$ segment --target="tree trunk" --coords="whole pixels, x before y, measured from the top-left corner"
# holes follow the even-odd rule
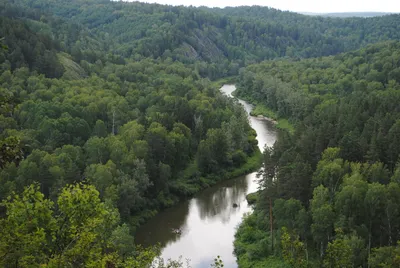
[[[389,211],[387,206],[386,209],[386,216],[387,216],[389,231],[388,229],[389,233],[388,231],[389,235],[389,246],[392,246],[392,236],[391,223],[389,215]]]
[[[270,225],[271,241],[271,252],[275,251],[274,250],[274,242],[273,225],[273,219],[272,208],[272,204],[271,197],[269,197],[269,202],[270,218]]]
[[[368,238],[368,259],[370,258],[371,252],[371,235],[372,237],[371,233],[371,229],[372,223],[370,223],[369,233]],[[368,263],[368,268],[370,267],[369,261]]]
[[[307,242],[305,242],[305,246],[306,260],[308,264],[309,258],[308,253],[308,249]]]
[[[113,114],[112,125],[112,135],[115,135],[115,110],[113,110]]]
[[[321,240],[320,247],[320,257],[322,260],[323,254],[323,243]]]

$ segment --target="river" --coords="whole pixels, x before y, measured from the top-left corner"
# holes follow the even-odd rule
[[[162,258],[167,259],[177,259],[181,256],[185,259],[189,259],[192,268],[209,268],[214,258],[219,254],[226,268],[237,267],[236,260],[233,249],[234,234],[245,213],[252,212],[245,198],[247,194],[257,191],[258,186],[255,172],[250,174],[222,182],[197,194],[191,199],[183,202],[158,214],[137,230],[135,242],[144,246],[149,246],[160,243],[162,248]],[[249,116],[251,127],[256,130],[259,147],[262,151],[265,145],[272,146],[276,139],[276,131],[273,123],[260,118]],[[220,90],[229,97],[233,97],[232,92],[236,89],[234,85],[224,85]],[[249,114],[252,109],[252,105],[242,100],[238,100]],[[171,231],[179,227],[183,232],[177,235]],[[233,203],[240,204],[235,209]]]

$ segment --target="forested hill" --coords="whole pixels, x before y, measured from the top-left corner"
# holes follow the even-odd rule
[[[294,135],[282,130],[275,147],[264,151],[263,180],[264,190],[260,192],[255,211],[238,230],[235,248],[241,267],[286,267],[272,265],[276,257],[284,259],[288,267],[399,267],[400,215],[399,211],[400,189],[400,42],[385,42],[352,52],[333,56],[296,61],[288,60],[275,60],[249,66],[242,72],[238,80],[239,96],[249,99],[267,107],[281,117],[289,118],[296,127]]]
[[[354,17],[361,17],[365,18],[370,17],[383,16],[393,14],[395,13],[385,12],[347,12],[327,13],[318,13],[304,12],[300,14],[316,16],[331,17],[339,17],[343,18]]]
[[[113,50],[117,43],[107,33],[91,29],[74,18],[60,17],[43,8],[29,8],[22,2],[1,1],[0,6],[0,207],[0,267],[150,267],[157,250],[136,250],[132,233],[136,226],[159,211],[221,180],[246,173],[258,167],[260,156],[254,131],[250,128],[246,112],[234,101],[223,96],[207,78],[202,78],[194,65],[187,65],[169,58],[124,57]]]
[[[314,57],[335,54],[356,49],[370,43],[391,39],[400,39],[400,15],[394,15],[372,18],[349,18],[345,19],[314,17],[262,7],[243,7],[219,9],[168,6],[135,2],[120,2],[104,0],[88,0],[54,1],[42,0],[8,1],[3,0],[2,10],[15,18],[27,18],[27,13],[16,10],[28,10],[31,14],[28,18],[36,31],[45,32],[59,41],[77,62],[88,57],[93,61],[102,57],[93,57],[95,40],[99,42],[102,49],[124,58],[159,57],[176,59],[186,63],[195,63],[201,74],[212,78],[237,73],[239,67],[247,63],[280,57]],[[56,26],[61,20],[70,26],[60,28]],[[210,68],[205,62],[212,63]],[[81,40],[85,36],[85,41]]]
[[[135,2],[129,3],[100,0],[0,0],[0,201],[0,267],[148,267],[158,251],[136,250],[131,235],[136,226],[159,211],[223,179],[246,173],[258,167],[261,158],[254,132],[249,125],[247,115],[238,103],[222,95],[209,80],[239,74],[240,90],[244,96],[263,101],[280,116],[287,117],[298,126],[294,137],[283,131],[275,149],[267,178],[279,169],[273,195],[282,203],[299,212],[306,210],[301,237],[315,252],[325,252],[334,234],[333,225],[341,227],[347,236],[356,231],[364,257],[353,262],[366,264],[365,249],[382,246],[391,246],[399,239],[398,214],[384,214],[391,205],[399,203],[397,197],[399,138],[399,81],[398,40],[400,36],[400,16],[394,15],[372,18],[354,18],[342,19],[313,17],[261,7],[245,7],[218,9],[168,6]],[[371,194],[364,200],[363,215],[358,215],[357,208],[332,202],[334,195],[352,183],[342,177],[363,175],[361,199],[370,188]],[[323,195],[318,205],[326,206],[328,216],[309,209],[312,192],[320,183],[327,189],[318,188],[314,200],[329,191],[329,205]],[[316,169],[332,168],[342,188],[335,188],[327,177],[318,173],[310,179]],[[321,214],[321,224],[310,231],[306,224]],[[265,228],[265,205],[260,207],[261,228]],[[329,146],[340,147],[327,151],[320,165],[321,153]],[[332,212],[334,205],[339,212],[342,206],[348,209],[340,215]],[[281,198],[298,200],[286,204]],[[386,193],[394,194],[387,199],[380,200]],[[345,54],[339,53],[359,48],[363,49]],[[248,66],[266,59],[275,60]],[[385,253],[396,248],[383,248]],[[265,160],[272,157],[267,150]],[[376,45],[368,46],[379,41],[387,41]],[[237,254],[247,253],[247,247]]]

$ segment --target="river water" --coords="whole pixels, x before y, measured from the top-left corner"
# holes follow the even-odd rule
[[[214,258],[219,254],[226,268],[237,267],[236,258],[233,253],[234,234],[245,213],[251,212],[251,207],[247,205],[246,194],[257,191],[258,186],[255,172],[250,174],[222,182],[197,194],[191,199],[183,202],[158,214],[137,230],[135,242],[144,246],[149,246],[160,243],[162,248],[162,259],[177,259],[181,256],[185,259],[189,259],[192,268],[209,268]],[[249,116],[251,127],[256,130],[258,143],[261,150],[266,146],[272,146],[276,139],[276,131],[273,123],[260,118]],[[229,97],[233,97],[232,92],[236,89],[234,85],[224,85],[220,90]],[[253,107],[243,100],[238,100],[249,114]],[[175,234],[172,230],[178,228],[182,230],[182,234]],[[240,204],[235,209],[233,203]]]

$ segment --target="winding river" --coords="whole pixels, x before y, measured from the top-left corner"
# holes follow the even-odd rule
[[[236,258],[233,253],[233,244],[235,231],[244,214],[251,211],[251,207],[247,205],[246,194],[257,191],[258,186],[256,172],[222,182],[197,194],[191,199],[183,202],[158,214],[138,229],[136,236],[136,243],[145,246],[155,245],[160,242],[162,249],[162,258],[167,259],[177,259],[181,256],[190,260],[191,268],[209,268],[215,256],[220,255],[226,268],[237,267]],[[276,131],[273,123],[260,118],[249,116],[249,120],[253,129],[257,132],[258,145],[262,151],[265,145],[272,146],[276,139]],[[229,97],[233,97],[232,92],[236,89],[234,85],[224,85],[220,90]],[[249,114],[253,106],[242,100],[238,100]],[[182,234],[175,234],[172,230],[178,228],[182,230]],[[233,208],[234,202],[240,206]]]

